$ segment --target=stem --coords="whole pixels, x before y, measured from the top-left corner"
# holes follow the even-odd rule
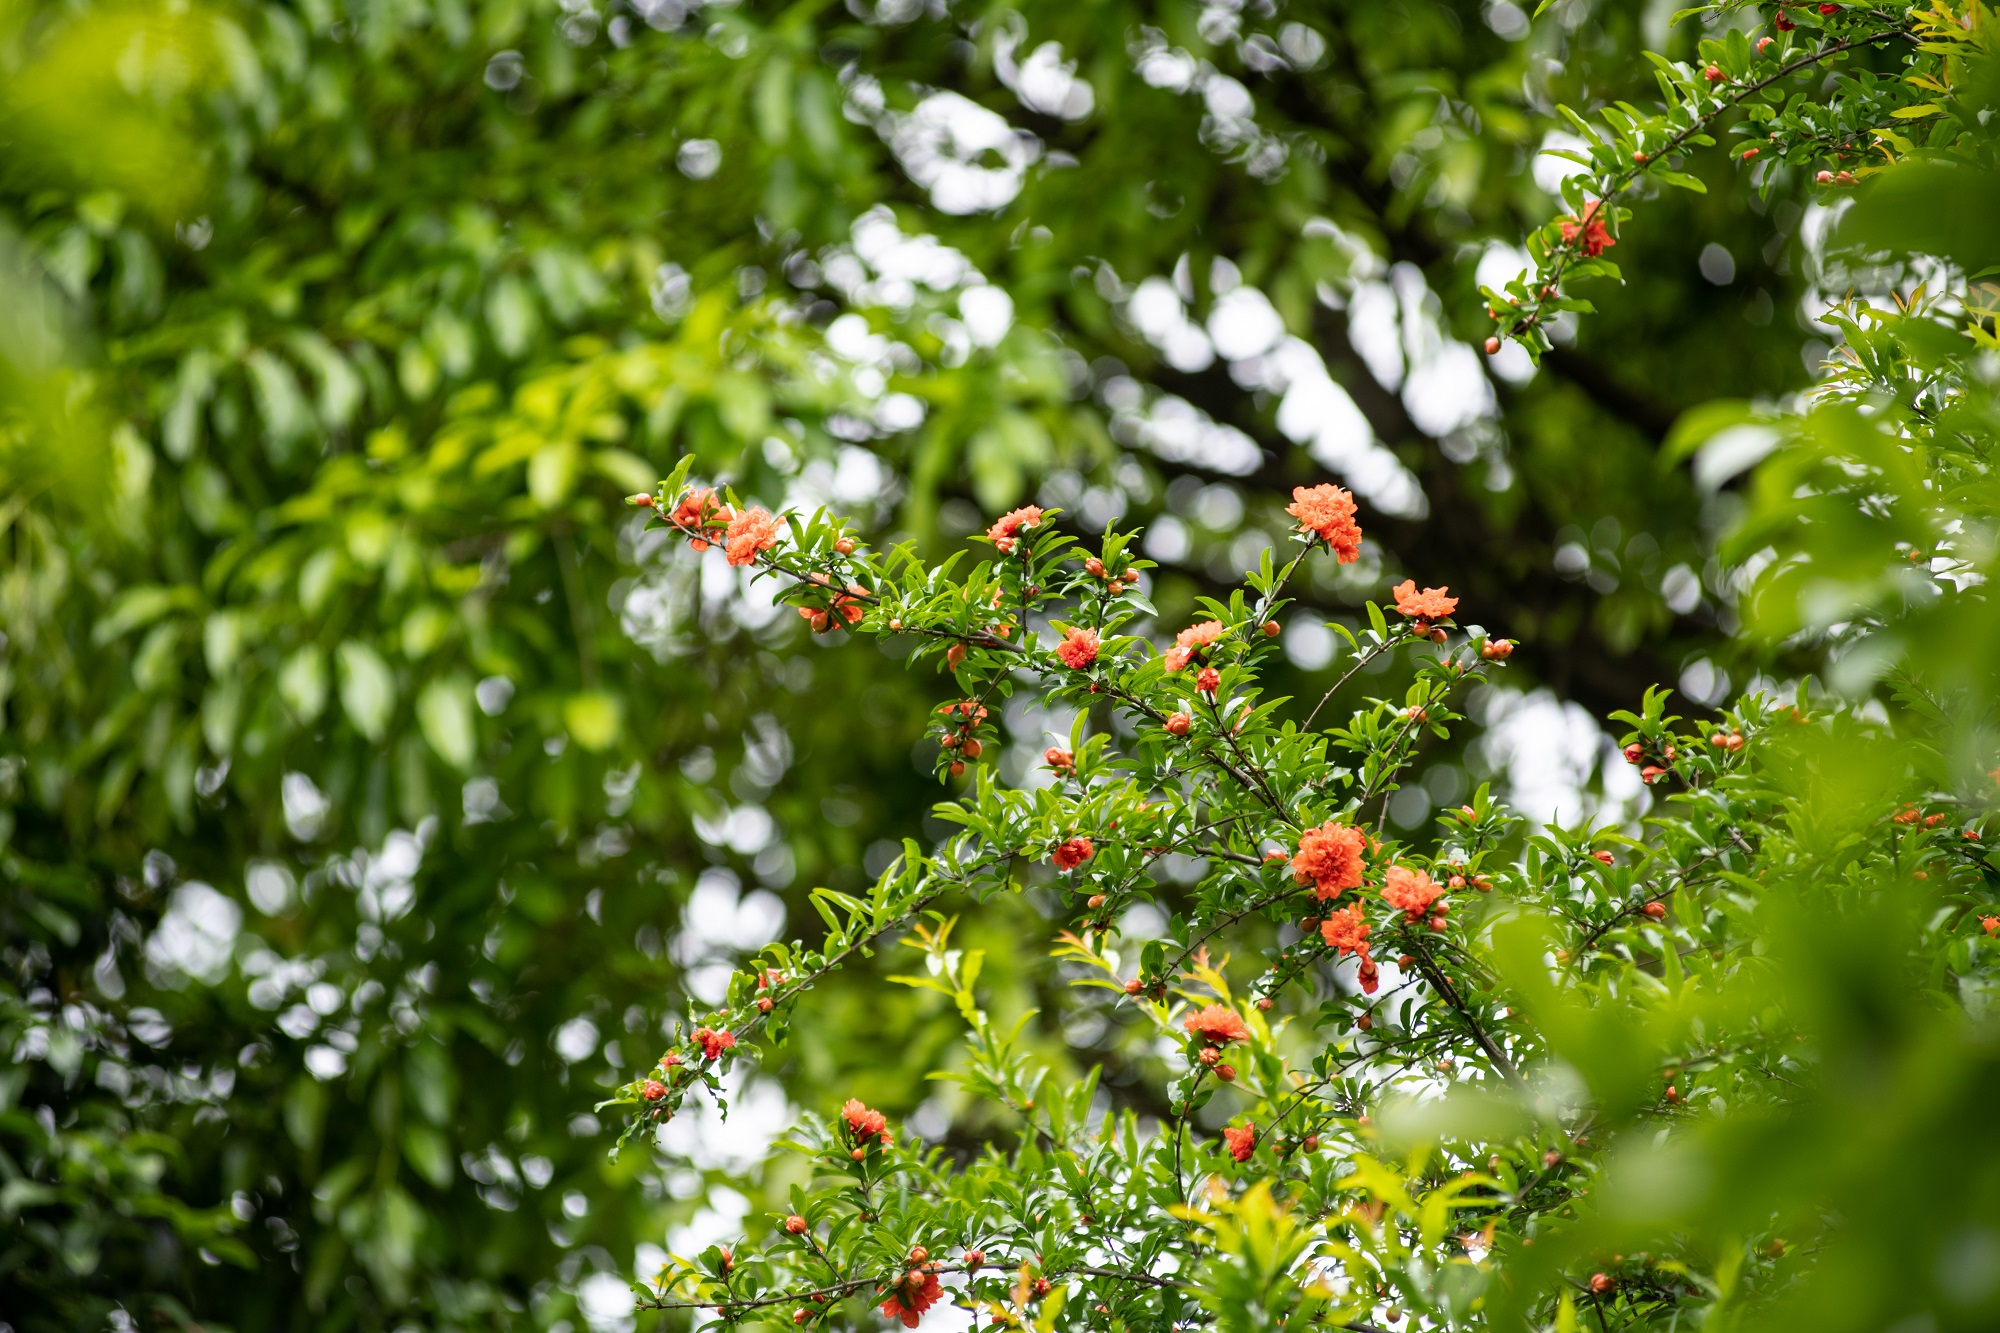
[[[1419,940],[1414,946],[1420,972],[1439,995],[1467,1026],[1475,1040],[1500,1072],[1512,1083],[1524,1087],[1524,1080],[1513,1062],[1485,1031],[1472,1011],[1459,994],[1444,971],[1436,965],[1427,942]]]
[[[1353,676],[1370,662],[1395,646],[1394,641],[1386,641],[1367,650],[1356,658],[1354,663],[1325,693],[1308,714],[1301,726],[1301,731],[1309,731],[1318,713],[1339,689],[1351,680]]]
[[[1190,943],[1163,971],[1163,977],[1170,977],[1178,974],[1181,967],[1209,939],[1219,932],[1265,907],[1275,904],[1293,896],[1302,890],[1301,886],[1285,890],[1254,900],[1237,912],[1211,923],[1208,929]]]
[[[596,688],[599,676],[599,668],[592,616],[582,583],[577,557],[567,523],[559,523],[556,527],[554,544],[579,658],[579,671],[582,684],[587,688]]]
[[[1300,827],[1289,809],[1271,786],[1267,775],[1245,755],[1234,732],[1226,727],[1217,701],[1212,694],[1207,700],[1207,707],[1216,728],[1238,763],[1253,776],[1263,798],[1283,821],[1295,828]]]

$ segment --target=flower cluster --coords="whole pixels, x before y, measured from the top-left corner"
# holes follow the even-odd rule
[[[1328,483],[1309,488],[1294,488],[1292,505],[1286,511],[1298,520],[1301,528],[1325,543],[1343,565],[1358,560],[1363,533],[1356,520],[1357,505],[1349,492]]]

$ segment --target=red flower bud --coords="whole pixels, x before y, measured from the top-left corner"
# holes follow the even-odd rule
[[[1165,722],[1165,729],[1171,734],[1177,737],[1184,737],[1190,732],[1192,719],[1186,712],[1177,711],[1168,717]]]
[[[808,1224],[802,1216],[794,1214],[787,1217],[783,1224],[784,1230],[790,1234],[795,1235],[803,1234],[807,1230]]]
[[[1279,624],[1276,620],[1267,620],[1262,626],[1262,633],[1267,637],[1276,637],[1280,632],[1281,628]]]
[[[1615,1280],[1608,1275],[1600,1272],[1592,1276],[1589,1282],[1590,1289],[1594,1294],[1603,1295],[1613,1291],[1616,1285]]]
[[[1501,350],[1501,340],[1496,336],[1489,336],[1484,342],[1484,350],[1489,355],[1495,355]]]
[[[1663,920],[1666,914],[1666,908],[1663,903],[1655,901],[1647,903],[1642,910],[1646,916],[1656,921]]]
[[[1232,1083],[1236,1076],[1236,1072],[1230,1064],[1221,1064],[1216,1067],[1215,1073],[1218,1079],[1225,1083]]]
[[[843,555],[851,554],[855,547],[854,541],[850,538],[843,536],[835,541],[834,548],[836,552]]]

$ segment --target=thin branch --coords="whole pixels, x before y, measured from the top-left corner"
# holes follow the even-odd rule
[[[1495,1066],[1509,1081],[1519,1086],[1525,1086],[1523,1078],[1514,1063],[1486,1032],[1470,1008],[1458,993],[1448,977],[1436,964],[1431,955],[1428,943],[1419,940],[1414,947],[1419,969],[1432,987],[1459,1018],[1466,1024],[1475,1040]]]

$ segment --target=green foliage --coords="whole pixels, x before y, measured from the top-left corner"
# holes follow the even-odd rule
[[[1792,11],[1800,54],[1901,25],[1918,43],[1850,48],[1839,83],[1738,108],[1791,169],[1869,132],[1895,168],[1864,176],[1835,242],[1874,250],[1837,322],[1851,355],[1807,411],[1774,411],[1808,331],[1764,318],[1835,282],[1776,248],[1811,186],[1769,159],[1757,217],[1734,208],[1719,150],[1632,173],[1603,143],[1640,126],[1721,138],[1699,62],[1763,79],[1736,5],[1670,31],[1664,82],[1642,65],[1639,7],[1566,4],[1523,34],[1485,2],[1255,6],[566,5],[55,4],[0,6],[0,1047],[0,1315],[16,1328],[554,1328],[606,1317],[578,1293],[732,1196],[780,1209],[795,1181],[826,1226],[862,1191],[896,1199],[895,1226],[842,1232],[865,1295],[914,1234],[992,1227],[991,1300],[1043,1326],[1098,1317],[1085,1287],[1141,1320],[1359,1317],[1370,1271],[1405,1309],[1489,1319],[1494,1264],[1533,1255],[1510,1290],[1560,1325],[1591,1297],[1551,1295],[1616,1228],[1551,1184],[1520,1216],[1582,1215],[1529,1251],[1454,1249],[1552,1113],[1449,1103],[1513,1148],[1357,1143],[1284,1160],[1348,1218],[1337,1237],[1296,1207],[1298,1182],[1173,1139],[1230,1183],[1219,1196],[1178,1189],[1158,1154],[1170,1082],[1189,1120],[1337,1072],[1248,1009],[1259,1053],[1227,1095],[1147,1050],[1173,1014],[1163,993],[1099,1029],[1059,982],[1142,973],[1177,988],[1196,955],[1117,939],[1023,881],[1017,856],[1114,817],[1166,844],[1099,839],[1085,873],[1134,876],[1196,827],[1137,792],[1265,766],[1280,802],[1369,801],[1470,765],[1463,690],[1370,603],[1400,574],[1445,583],[1522,644],[1512,669],[1610,712],[1693,658],[1825,675],[1841,700],[1883,695],[1823,756],[1776,748],[1778,797],[1728,808],[1811,832],[1810,882],[1855,908],[1818,925],[1674,891],[1672,926],[1640,925],[1639,881],[1557,902],[1554,873],[1600,843],[1521,827],[1481,788],[1470,824],[1383,828],[1419,862],[1464,843],[1470,872],[1649,972],[1662,928],[1773,960],[1767,972],[1684,975],[1799,1010],[1813,1071],[1904,1058],[1891,1127],[1955,1135],[1981,1084],[1984,938],[1911,915],[1815,838],[1891,856],[1851,811],[1967,788],[1990,746],[1991,615],[1973,581],[1989,561],[1990,295],[1947,272],[1901,281],[1902,250],[1988,265],[1985,9]],[[1764,1169],[1807,1222],[1753,1218],[1758,1197],[1677,1203],[1706,1237],[1802,1236],[1854,1197],[1883,1197],[1882,1225],[1827,1234],[1887,1257],[1818,1264],[1824,1323],[1875,1318],[1890,1273],[1983,1272],[1979,1179],[1932,1156],[1879,1196],[1885,1141],[1832,1083],[1767,1145],[1739,1122],[1687,1142],[1713,1176]],[[949,1108],[944,1140],[805,1183],[841,1130],[803,1129],[794,1165],[670,1160],[642,1141],[605,1163],[632,1067],[716,1014],[704,978],[735,968],[721,1009],[787,1046],[768,1076],[818,1116],[839,1087],[896,1113]],[[1565,209],[1526,180],[1559,101],[1578,107],[1621,194],[1619,267],[1632,278],[1527,380],[1455,380],[1489,407],[1440,416],[1438,383],[1475,328],[1480,261]],[[909,608],[927,671],[964,643],[960,693],[991,709],[949,758],[921,678],[888,669],[831,588],[776,616],[763,583],[664,549],[616,506],[676,468],[836,517],[793,527],[787,546]],[[994,780],[994,755],[1042,743],[1018,662],[1040,597],[1135,663],[1158,628],[1217,618],[1228,719],[1138,666],[1132,736],[1087,721],[1112,702],[1065,683],[1081,807]],[[1552,985],[1519,1040],[1591,1054],[1614,1142],[1641,1142],[1655,1060],[1686,1059],[1693,1025],[1748,1022],[1727,1005],[1661,1018],[1631,971]],[[1274,560],[1285,493],[1332,470],[1408,484],[1352,568]],[[1013,563],[951,552],[990,515],[1027,500],[1069,511],[1041,551],[1085,540],[1123,587],[1083,573],[1029,595]],[[1183,931],[1288,889],[1286,875],[1222,857],[1194,880],[1154,877],[1146,904]],[[1767,1297],[1777,1262],[1695,1244],[1662,1261],[1708,1298]],[[1148,1238],[1106,1266],[1066,1227],[1115,1182]],[[1529,989],[1495,913],[1492,955],[1467,948],[1459,999],[1496,1022],[1503,987]],[[1287,626],[1327,624],[1350,680],[1252,629],[1288,598]],[[923,984],[886,1003],[875,943],[906,928],[924,948]],[[945,89],[989,116],[956,164],[935,160]],[[1258,296],[1290,342],[1237,357],[1220,330]],[[1210,959],[1193,994],[1301,993],[1312,965],[1297,955],[1255,993]],[[1682,421],[1692,480],[1655,456],[1678,410],[1721,395],[1753,404]],[[980,781],[919,829],[922,783],[970,757]],[[1870,942],[1927,963],[1889,994],[1867,989]],[[1736,498],[1703,489],[1748,443],[1769,453]],[[1232,922],[1247,958],[1283,929],[1276,900]],[[1342,1074],[1313,1095],[1346,1127],[1372,1092]],[[1292,1283],[1294,1257],[1324,1243],[1352,1282]],[[1463,1042],[1448,1015],[1413,1007],[1408,1041]],[[739,1245],[738,1292],[791,1271]],[[1716,521],[1747,592],[1704,570]],[[1982,1317],[1975,1281],[1937,1278],[1945,1307]],[[1355,997],[1327,993],[1291,1021],[1347,1022]],[[1734,286],[1695,277],[1711,241],[1741,266]],[[744,1114],[760,1087],[684,1073]],[[1162,739],[1166,704],[1187,705],[1189,736]],[[1145,520],[1175,540],[1092,535]],[[1665,827],[1642,855],[1689,859]],[[836,559],[839,535],[892,554]],[[1791,733],[1753,709],[1745,734]]]

